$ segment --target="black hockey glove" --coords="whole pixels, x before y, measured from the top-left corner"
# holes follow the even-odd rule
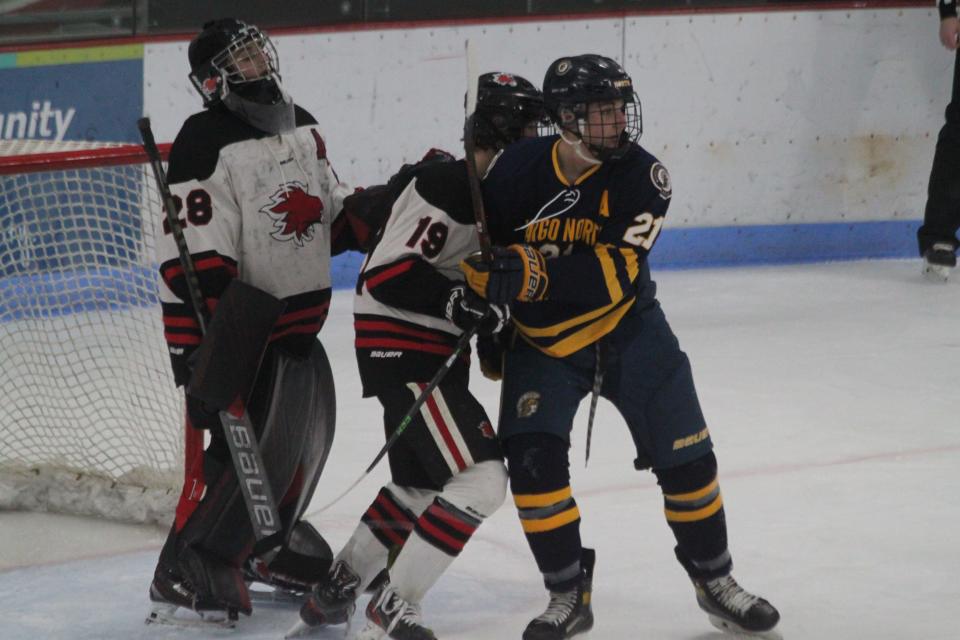
[[[508,304],[515,300],[526,302],[544,300],[548,284],[548,278],[544,256],[532,246],[515,244],[505,248],[492,247],[492,258],[488,264],[479,252],[471,255],[461,262],[460,266],[470,287],[479,295],[494,304]]]
[[[204,402],[188,393],[186,396],[186,409],[188,418],[191,426],[196,429],[205,430],[212,430],[221,428],[221,424],[219,413],[215,408],[207,406]]]
[[[493,381],[501,381],[503,373],[503,360],[504,352],[506,347],[505,343],[511,339],[503,333],[487,336],[482,336],[478,337],[476,345],[477,349],[477,356],[483,376]]]
[[[476,294],[464,284],[457,284],[452,286],[446,296],[443,309],[444,317],[452,322],[463,331],[468,331],[475,328],[478,335],[490,335],[501,331],[509,321],[510,315],[509,308],[504,305],[491,304]]]

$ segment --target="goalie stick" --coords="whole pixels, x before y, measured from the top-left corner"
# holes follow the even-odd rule
[[[281,526],[276,500],[271,489],[254,429],[240,398],[227,410],[220,410],[219,415],[229,448],[233,465],[257,542],[255,552],[262,552],[278,545]],[[184,272],[189,300],[202,333],[206,335],[209,322],[196,270],[181,227],[175,202],[170,192],[159,151],[155,142],[149,118],[144,117],[138,120],[137,124],[162,200],[164,211],[176,245],[181,266]]]

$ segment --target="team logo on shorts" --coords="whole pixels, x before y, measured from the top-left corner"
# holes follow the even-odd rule
[[[484,420],[479,423],[478,428],[484,438],[491,439],[496,439],[496,434],[490,422],[486,420]]]
[[[520,418],[524,418],[532,416],[538,409],[541,396],[538,392],[532,391],[522,394],[517,403],[517,416]]]
[[[668,171],[661,163],[657,162],[651,166],[651,179],[653,184],[658,190],[662,199],[667,200],[672,196],[672,183]]]

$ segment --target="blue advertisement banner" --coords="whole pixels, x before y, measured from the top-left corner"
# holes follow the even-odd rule
[[[0,55],[0,139],[81,140],[85,141],[136,142],[138,138],[135,122],[143,114],[143,45],[122,45],[120,46],[49,50]]]

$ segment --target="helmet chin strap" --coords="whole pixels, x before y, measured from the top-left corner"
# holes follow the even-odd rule
[[[558,127],[560,136],[563,142],[571,146],[579,158],[591,164],[596,165],[602,164],[601,160],[597,159],[589,148],[585,151],[583,147],[584,145],[582,138],[565,129]],[[568,132],[573,138],[572,140],[567,137]]]

